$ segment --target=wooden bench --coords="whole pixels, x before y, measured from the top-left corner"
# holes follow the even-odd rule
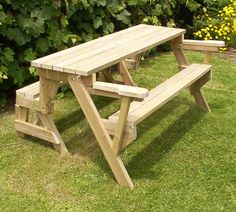
[[[225,46],[225,42],[224,41],[212,40],[196,40],[184,39],[183,41],[182,48],[186,50],[197,51],[204,51],[205,53],[205,57],[203,63],[205,64],[209,64],[210,62],[211,57],[213,52],[217,52],[218,51],[220,47],[224,47]]]
[[[133,101],[130,105],[130,107],[127,113],[127,126],[126,133],[124,133],[125,140],[124,138],[122,144],[120,144],[122,150],[124,148],[131,142],[136,139],[136,125],[138,124],[170,100],[178,94],[182,89],[190,87],[190,93],[193,94],[196,89],[198,90],[202,86],[211,78],[211,65],[201,64],[192,64],[180,72],[176,74],[150,91],[148,96],[143,99],[144,100],[139,102]],[[114,135],[116,130],[119,117],[121,113],[124,114],[124,110],[123,112],[118,111],[110,116],[107,121],[104,120],[106,126],[109,130],[110,134]],[[94,82],[94,89],[107,90],[108,85],[110,90],[111,91],[116,90],[116,87],[121,86],[115,84],[100,82]],[[209,108],[204,105],[202,109],[209,112]],[[137,95],[139,92],[137,89]]]
[[[29,85],[17,90],[16,93],[16,101],[15,108],[16,120],[21,120],[21,121],[26,122],[30,121],[29,120],[29,109],[39,110],[39,82],[35,82],[35,83]],[[19,136],[23,137],[26,134],[22,132],[22,128],[21,126],[16,124],[16,121],[15,122],[15,128]]]

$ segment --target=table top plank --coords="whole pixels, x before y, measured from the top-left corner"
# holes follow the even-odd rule
[[[43,68],[62,72],[71,73],[87,76],[106,68],[134,55],[141,53],[153,47],[179,36],[183,34],[186,31],[184,29],[180,29],[140,24],[136,26],[111,34],[68,49],[64,50],[36,60],[32,61],[31,65],[34,67]]]
[[[86,52],[92,48],[99,48],[100,46],[104,46],[104,44],[109,44],[109,43],[114,41],[114,39],[119,39],[119,37],[127,36],[131,33],[137,31],[142,30],[142,31],[146,29],[146,25],[142,24],[136,26],[107,35],[88,42],[83,43],[67,49],[51,54],[37,59],[32,61],[31,64],[32,66],[42,68],[42,65],[44,65],[48,64],[49,66],[59,62],[61,62],[74,57],[78,55],[80,55]]]
[[[174,38],[182,34],[182,32],[177,33],[169,28],[167,28],[160,31],[157,37],[157,33],[150,33],[138,39],[136,39],[124,45],[121,45],[108,51],[102,53],[94,56],[85,60],[77,62],[72,65],[64,67],[64,72],[69,72],[73,70],[75,74],[83,75],[87,76],[111,66],[125,59],[138,54],[145,52],[145,51],[158,45]]]
[[[85,49],[84,51],[80,51],[80,54],[70,58],[71,59],[64,60],[53,64],[53,70],[62,71],[63,71],[64,67],[66,67],[74,64],[84,60],[89,60],[93,57],[101,54],[105,52],[109,52],[114,49],[122,45],[125,45],[135,39],[138,39],[144,36],[153,32],[155,30],[154,29],[150,27],[144,29],[140,28],[134,31],[131,31],[128,33],[123,34],[118,37],[112,39],[105,42],[106,43],[102,42],[98,44],[100,45],[89,46],[91,47]]]

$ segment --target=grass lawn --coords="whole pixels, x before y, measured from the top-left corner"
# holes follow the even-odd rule
[[[29,137],[23,139],[16,136],[13,126],[14,118],[14,111],[5,112],[0,114],[0,211],[236,211],[236,205],[236,168],[235,164],[236,146],[236,66],[231,61],[214,56],[212,61],[213,67],[213,79],[204,86],[204,93],[213,113],[206,113],[199,110],[187,90],[183,92],[143,122],[138,127],[138,139],[123,151],[121,156],[136,187],[132,190],[121,187],[117,184],[110,169],[74,96],[69,91],[64,98],[56,101],[55,122],[69,150],[72,155],[62,157],[54,150],[50,144],[35,138]],[[152,88],[175,73],[177,69],[173,55],[165,53],[143,61],[140,68],[131,72],[134,80],[139,86]],[[93,97],[103,117],[110,116],[119,106],[119,102],[105,97]],[[191,62],[201,62],[204,54],[187,52],[187,56]]]

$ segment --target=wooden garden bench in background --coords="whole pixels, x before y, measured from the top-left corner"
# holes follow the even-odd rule
[[[214,41],[210,42],[200,41],[183,40],[183,35],[186,30],[180,29],[145,25],[141,24],[130,28],[59,52],[36,60],[32,61],[32,66],[37,68],[40,76],[40,81],[33,84],[17,90],[15,128],[20,136],[31,135],[53,143],[54,147],[61,153],[66,153],[68,151],[56,127],[52,117],[54,109],[54,99],[60,85],[67,83],[70,85],[101,148],[105,157],[113,172],[115,177],[119,184],[132,188],[134,187],[133,183],[119,155],[120,151],[130,143],[136,139],[136,126],[143,120],[174,97],[183,89],[188,88],[191,94],[200,108],[205,111],[211,111],[200,89],[211,77],[211,65],[208,64],[212,51],[215,51],[225,43]],[[145,88],[134,86],[134,83],[128,71],[127,66],[131,68],[136,68],[139,63],[140,54],[149,49],[165,42],[170,42],[172,49],[178,63],[180,71],[169,79],[149,91]],[[120,110],[116,112],[107,119],[102,119],[90,95],[90,94],[106,96],[121,99],[121,103]],[[206,56],[203,64],[189,64],[183,52],[183,49],[205,50]],[[123,84],[117,84],[110,74],[110,68],[115,66],[118,68]],[[36,111],[37,119],[33,121],[29,121],[29,109]],[[106,82],[97,80],[97,73],[102,73]]]

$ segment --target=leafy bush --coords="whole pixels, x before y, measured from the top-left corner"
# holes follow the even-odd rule
[[[71,46],[82,42],[91,40],[105,34],[125,28],[134,24],[143,23],[161,25],[169,25],[173,26],[179,20],[184,22],[176,25],[183,25],[185,21],[177,17],[178,12],[182,8],[186,8],[191,12],[196,10],[200,5],[194,0],[97,0],[47,0],[39,1],[17,0],[0,0],[0,105],[6,102],[7,97],[6,93],[32,81],[37,79],[37,71],[30,66],[30,61],[34,59]]]
[[[6,1],[0,1],[0,100],[0,104],[6,102],[6,92],[15,87],[19,87],[36,77],[36,70],[33,68],[29,68],[30,61],[36,58],[71,46],[81,42],[90,40],[100,36],[102,34],[107,34],[114,31],[114,22],[117,22],[119,26],[130,24],[130,14],[125,8],[121,1],[102,0],[91,1],[67,0],[63,1],[57,0],[32,1],[24,0],[8,0]]]
[[[235,47],[236,45],[236,0],[232,0],[228,1],[209,1],[208,3],[209,7],[204,7],[201,14],[196,17],[195,28],[196,26],[196,32],[193,34],[198,38],[208,40],[216,39],[217,40],[223,40],[226,42],[226,46],[227,48],[223,48],[223,49],[227,49],[228,47]]]

